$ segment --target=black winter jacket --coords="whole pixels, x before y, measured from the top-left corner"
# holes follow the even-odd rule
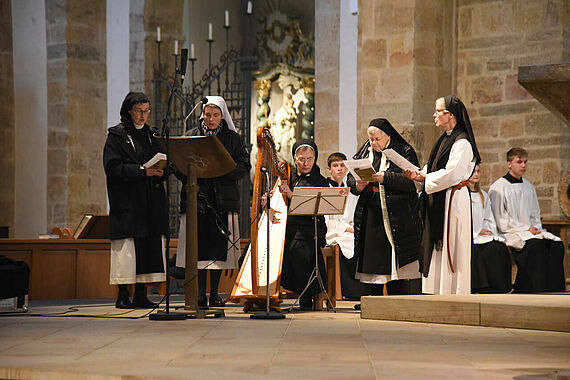
[[[398,268],[417,260],[420,254],[421,234],[422,229],[419,211],[419,202],[414,183],[403,175],[401,169],[390,161],[384,175],[384,187],[389,220],[394,241]],[[372,191],[365,188],[361,193],[356,190],[356,181],[350,175],[348,181],[352,193],[359,196],[355,210],[354,221],[355,252],[361,252],[363,241],[360,241],[363,212],[367,202],[373,201]],[[389,146],[413,164],[419,166],[417,155],[411,146],[392,141]],[[368,158],[369,149],[360,149],[355,159]]]
[[[119,239],[162,235],[166,233],[166,218],[165,193],[162,178],[154,177],[146,177],[144,170],[140,168],[144,163],[139,161],[127,134],[126,130],[122,123],[108,129],[108,133],[103,155],[103,162],[106,175],[108,196],[110,208],[109,215],[110,239]],[[151,137],[158,131],[145,125],[154,153],[159,153],[159,141]]]

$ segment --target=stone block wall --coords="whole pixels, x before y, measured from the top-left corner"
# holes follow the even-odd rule
[[[49,230],[55,226],[67,226],[68,174],[67,156],[68,152],[67,103],[68,99],[67,82],[67,74],[68,70],[66,32],[67,21],[65,0],[47,0],[46,5],[47,70],[48,108],[48,124],[47,207],[47,225]]]
[[[66,215],[68,225],[75,227],[84,213],[106,213],[106,188],[102,160],[102,155],[106,134],[107,123],[106,104],[106,0],[87,1],[83,0],[66,0],[67,78],[67,106],[64,119],[67,124],[67,187],[68,197]]]
[[[14,132],[15,124],[13,110],[14,110],[13,69],[13,57],[11,9],[11,1],[7,0],[0,0],[0,94],[2,94],[2,100],[0,103],[0,118],[2,121],[2,127],[0,130],[0,171],[2,175],[0,182],[0,220],[0,226],[8,226],[11,233],[14,225],[14,216],[15,158],[15,141]]]
[[[568,11],[570,5],[567,1],[545,0],[541,1],[529,0],[495,1],[465,0],[458,3],[457,72],[457,93],[467,106],[483,161],[481,181],[485,190],[495,180],[507,172],[506,151],[514,146],[523,146],[529,153],[529,164],[525,176],[536,188],[543,218],[561,218],[562,214],[558,202],[558,187],[562,172],[570,167],[570,128],[544,107],[517,83],[518,66],[561,62],[568,57],[568,33],[563,30],[568,27]]]
[[[358,141],[363,143],[367,139],[366,128],[371,119],[380,117],[388,119],[395,128],[416,148],[421,164],[425,163],[432,143],[440,133],[434,126],[432,117],[435,99],[451,91],[453,37],[452,28],[452,2],[440,0],[426,2],[410,0],[402,1],[376,0],[374,1],[359,2],[358,81]]]
[[[329,154],[338,150],[339,110],[339,69],[340,59],[339,54],[340,0],[325,1],[315,1],[315,71],[316,75],[315,86],[315,140],[319,148],[318,164],[323,175],[327,176],[326,167],[326,161]]]

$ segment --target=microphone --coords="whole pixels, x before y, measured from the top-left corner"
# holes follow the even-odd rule
[[[181,83],[182,81],[183,83],[186,72],[188,57],[188,50],[189,49],[185,48],[181,50],[181,59],[179,73],[181,76]]]
[[[196,104],[189,114],[185,117],[184,122],[184,124],[185,126],[188,119],[195,111],[200,105],[206,104],[208,103],[208,99],[205,97],[204,97]]]

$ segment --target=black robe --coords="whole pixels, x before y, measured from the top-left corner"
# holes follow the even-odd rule
[[[152,137],[155,130],[146,125],[140,130],[122,124],[109,128],[103,156],[104,166],[107,179],[107,188],[110,208],[109,215],[110,240],[134,238],[136,257],[136,274],[157,273],[164,271],[162,253],[161,236],[167,232],[167,222],[165,202],[165,194],[162,178],[154,177],[146,177],[144,171],[141,166],[160,151],[158,141]]]
[[[282,268],[281,285],[286,289],[299,294],[305,289],[311,274],[315,266],[315,258],[314,221],[312,216],[288,216],[287,221]],[[315,164],[309,173],[305,175],[292,174],[290,184],[291,191],[297,186],[302,187],[328,187],[328,181],[320,173],[319,167]],[[326,224],[323,216],[317,216],[317,244],[320,249],[326,245]],[[310,297],[320,293],[320,287],[317,281],[313,281],[303,296]],[[318,255],[320,274],[326,288],[326,272],[322,254]]]

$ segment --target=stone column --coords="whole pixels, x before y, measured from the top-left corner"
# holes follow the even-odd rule
[[[2,95],[2,102],[0,102],[0,118],[2,121],[2,127],[0,130],[0,170],[3,174],[0,183],[0,208],[2,211],[0,214],[0,226],[7,227],[13,238],[14,216],[14,203],[15,195],[14,191],[15,181],[14,167],[15,163],[15,143],[14,98],[13,46],[12,39],[12,20],[11,1],[7,0],[2,0],[0,3],[0,68],[0,92]]]
[[[46,223],[46,199],[47,185],[46,173],[48,118],[47,107],[46,40],[45,7],[32,0],[12,1],[13,62],[14,108],[13,107],[15,125],[14,134],[15,153],[14,168],[14,230],[13,237],[22,238],[32,238],[47,232]]]
[[[83,0],[66,0],[67,25],[66,29],[67,43],[67,107],[65,113],[68,134],[67,143],[67,182],[68,197],[66,215],[68,225],[75,227],[84,213],[104,213],[106,209],[106,188],[102,160],[102,153],[106,135],[107,122],[106,75],[106,0],[91,1],[86,8]]]
[[[407,0],[397,2],[388,0],[359,1],[358,84],[358,142],[367,139],[365,126],[371,119],[380,117],[388,119],[392,124],[416,149],[421,163],[425,163],[432,144],[439,132],[433,125],[432,116],[435,98],[451,93],[452,46],[453,36],[451,29],[453,3],[445,0],[436,0],[427,2]]]
[[[315,125],[314,139],[319,149],[318,164],[325,175],[326,160],[329,154],[338,150],[339,108],[339,67],[340,61],[339,52],[340,0],[333,0],[329,1],[315,1],[315,8]]]

